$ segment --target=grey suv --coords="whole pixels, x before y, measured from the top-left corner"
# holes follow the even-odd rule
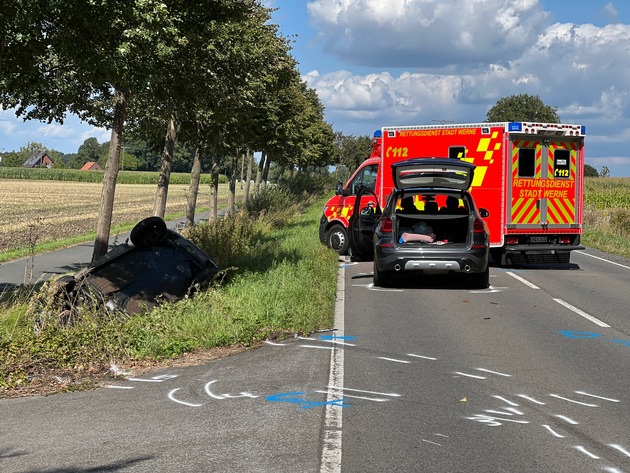
[[[436,273],[463,273],[468,275],[470,286],[474,288],[487,288],[489,284],[489,242],[487,226],[483,219],[490,214],[484,209],[477,209],[473,199],[468,190],[473,180],[475,165],[455,159],[429,157],[396,162],[392,166],[394,187],[382,212],[378,205],[362,206],[361,199],[369,195],[376,197],[370,189],[363,189],[358,193],[355,207],[360,212],[354,212],[350,220],[351,247],[352,255],[364,260],[373,257],[374,263],[374,285],[385,286],[392,284],[392,274],[418,271]]]

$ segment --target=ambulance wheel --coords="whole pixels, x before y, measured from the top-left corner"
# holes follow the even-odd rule
[[[349,241],[347,231],[344,226],[339,224],[335,224],[328,229],[325,234],[325,241],[326,245],[336,251],[338,254],[343,255],[347,254],[348,249],[349,245]]]

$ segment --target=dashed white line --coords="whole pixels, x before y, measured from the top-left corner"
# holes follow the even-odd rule
[[[610,325],[609,325],[593,316],[572,305],[567,302],[563,300],[558,298],[552,299],[575,313],[583,317],[601,327],[610,328]]]
[[[136,387],[130,386],[124,386],[110,385],[105,386],[108,388],[115,389],[130,390],[135,388]]]
[[[513,376],[512,375],[491,370],[483,368],[476,368],[476,370],[492,374],[495,374],[499,376],[509,377]]]
[[[480,379],[484,380],[487,379],[486,377],[475,375],[465,373],[461,372],[455,372],[453,373],[459,375],[476,379]]]
[[[520,276],[510,271],[506,271],[506,275],[507,274],[511,276],[527,286],[533,289],[540,289],[539,287]]]

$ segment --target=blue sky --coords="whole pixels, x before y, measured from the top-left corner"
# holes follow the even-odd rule
[[[326,109],[326,119],[335,129],[349,135],[369,135],[382,126],[429,124],[439,120],[462,122],[483,122],[487,111],[501,97],[523,93],[539,95],[546,104],[556,106],[563,122],[587,125],[586,162],[599,170],[606,165],[615,177],[630,177],[630,4],[627,0],[404,0],[269,0],[265,4],[278,10],[272,16],[284,35],[293,38],[293,54],[298,62],[302,76],[318,93]],[[0,151],[17,150],[28,142],[40,142],[49,148],[74,153],[86,138],[94,136],[101,142],[109,140],[109,134],[69,118],[64,126],[16,120],[10,111],[0,111]]]

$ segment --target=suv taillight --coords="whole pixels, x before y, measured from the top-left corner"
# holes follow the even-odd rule
[[[472,248],[485,248],[487,245],[486,237],[485,236],[487,232],[485,223],[482,219],[476,218],[473,223],[473,241]]]
[[[377,227],[376,232],[383,233],[392,233],[393,229],[393,223],[391,218],[382,218],[379,222],[378,226]]]

